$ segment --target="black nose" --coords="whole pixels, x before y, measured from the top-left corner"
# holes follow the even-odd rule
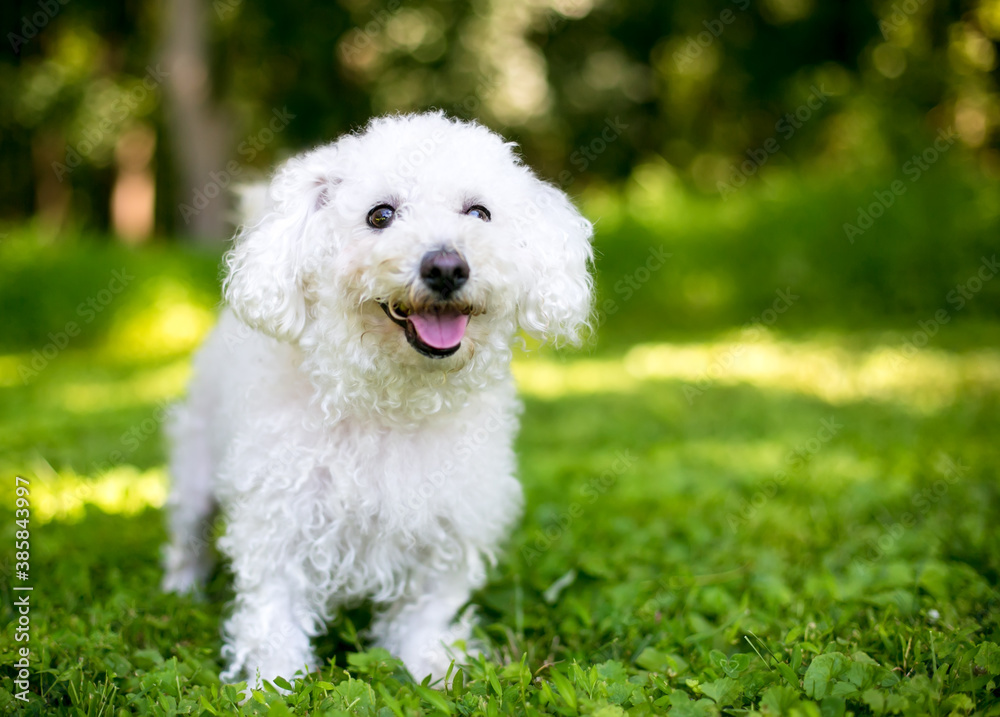
[[[426,253],[422,259],[420,269],[421,278],[428,287],[442,298],[447,298],[465,284],[469,277],[470,271],[467,262],[456,252],[452,250],[442,249]]]

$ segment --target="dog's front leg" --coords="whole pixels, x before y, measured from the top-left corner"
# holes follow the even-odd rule
[[[395,602],[377,617],[371,629],[377,645],[385,648],[402,660],[413,677],[419,681],[430,674],[434,682],[444,678],[452,660],[461,658],[464,652],[473,655],[476,651],[470,641],[475,619],[471,609],[458,616],[458,612],[468,601],[472,591],[484,584],[485,574],[481,560],[477,556],[469,560],[468,567],[448,573],[436,573],[426,576],[419,589]]]
[[[234,681],[245,677],[251,687],[258,685],[260,680],[272,680],[278,676],[291,680],[296,673],[307,673],[316,668],[317,662],[310,641],[310,636],[316,634],[319,617],[307,604],[302,586],[287,573],[284,565],[271,565],[265,580],[259,580],[259,570],[255,571],[253,584],[239,571],[238,562],[234,562],[237,594],[233,613],[225,623],[223,655],[228,658],[228,667],[220,676],[223,681]]]

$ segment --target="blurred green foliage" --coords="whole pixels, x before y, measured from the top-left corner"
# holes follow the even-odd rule
[[[643,163],[660,163],[682,182],[711,196],[740,172],[740,165],[765,146],[777,147],[751,175],[752,184],[783,168],[805,177],[862,176],[896,167],[944,127],[957,131],[964,165],[994,183],[1000,175],[996,40],[1000,37],[1000,0],[818,3],[813,0],[715,0],[706,3],[611,0],[347,0],[320,4],[297,0],[205,0],[199,6],[210,43],[211,98],[229,127],[228,154],[252,170],[266,173],[279,157],[337,136],[364,123],[371,114],[438,107],[463,118],[478,119],[521,142],[529,163],[574,193],[590,184],[625,180]],[[146,0],[112,4],[73,0],[47,15],[31,2],[13,9],[8,45],[17,46],[0,63],[0,217],[17,221],[68,200],[62,223],[108,229],[108,199],[115,179],[114,146],[124,131],[138,124],[156,131],[157,226],[164,235],[184,228],[176,208],[196,187],[180,186],[175,169],[178,138],[168,132],[162,77],[176,70],[162,65],[166,6]],[[257,136],[274,110],[286,108],[296,119],[252,155],[238,153],[240,143]],[[54,197],[53,174],[71,197]],[[53,170],[53,163],[80,164],[67,173]],[[803,109],[818,89],[824,101]]]
[[[766,188],[749,188],[724,203],[683,190],[648,166],[618,191],[587,192],[583,197],[583,210],[596,222],[597,328],[596,351],[616,353],[638,342],[709,336],[759,320],[782,291],[801,297],[770,326],[784,334],[811,334],[823,328],[858,331],[895,329],[912,332],[942,309],[959,325],[985,324],[1000,317],[1000,278],[978,273],[996,261],[1000,230],[1000,192],[948,156],[906,191],[853,245],[845,236],[842,224],[856,221],[859,206],[866,206],[899,175],[888,172],[862,185],[838,178],[801,185],[790,175]],[[100,237],[83,235],[64,243],[40,244],[36,232],[22,229],[0,244],[0,313],[9,318],[0,339],[0,351],[25,355],[50,343],[49,333],[63,331],[69,321],[83,328],[73,344],[84,348],[104,339],[112,328],[112,311],[88,311],[88,305],[113,279],[110,268],[125,268],[137,278],[114,304],[137,308],[151,304],[157,285],[151,278],[168,276],[208,307],[218,302],[221,247],[169,249],[165,241],[135,249],[113,244],[95,253],[105,242]]]

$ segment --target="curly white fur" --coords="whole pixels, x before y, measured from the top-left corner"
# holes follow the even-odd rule
[[[237,600],[224,629],[225,680],[286,677],[317,667],[310,641],[341,606],[368,598],[377,608],[372,638],[402,659],[415,678],[443,676],[452,658],[451,644],[469,639],[471,616],[461,612],[522,506],[512,447],[519,407],[510,373],[511,343],[518,328],[543,340],[577,342],[591,310],[591,226],[560,191],[536,178],[503,140],[483,127],[434,113],[375,119],[365,130],[289,160],[277,171],[268,189],[245,193],[244,225],[227,260],[225,294],[229,306],[196,358],[189,396],[171,425],[173,486],[169,502],[171,541],[165,548],[164,589],[181,592],[197,589],[210,568],[203,538],[213,508],[221,508],[227,526],[218,548],[232,562]],[[428,300],[420,275],[421,257],[442,248],[464,256],[470,276],[456,295],[472,314],[457,352],[433,359],[417,351],[379,305]],[[370,209],[385,202],[397,209],[389,227],[375,230],[366,222]],[[488,207],[489,223],[465,213],[470,203]]]

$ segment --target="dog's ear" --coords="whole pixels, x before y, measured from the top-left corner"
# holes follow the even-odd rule
[[[309,235],[315,231],[317,213],[331,200],[337,179],[322,169],[321,149],[309,156],[289,160],[278,170],[269,186],[256,184],[239,191],[243,225],[237,233],[234,246],[224,259],[229,270],[223,286],[226,300],[241,319],[250,326],[279,339],[294,340],[301,334],[308,316],[302,280],[315,254],[317,242],[309,242]]]
[[[533,178],[533,190],[518,219],[518,239],[525,250],[527,264],[524,276],[526,283],[519,306],[518,319],[520,327],[529,334],[545,342],[580,344],[582,330],[590,325],[593,280],[589,270],[593,257],[590,240],[593,234],[593,225],[580,214],[563,192],[544,182]]]

